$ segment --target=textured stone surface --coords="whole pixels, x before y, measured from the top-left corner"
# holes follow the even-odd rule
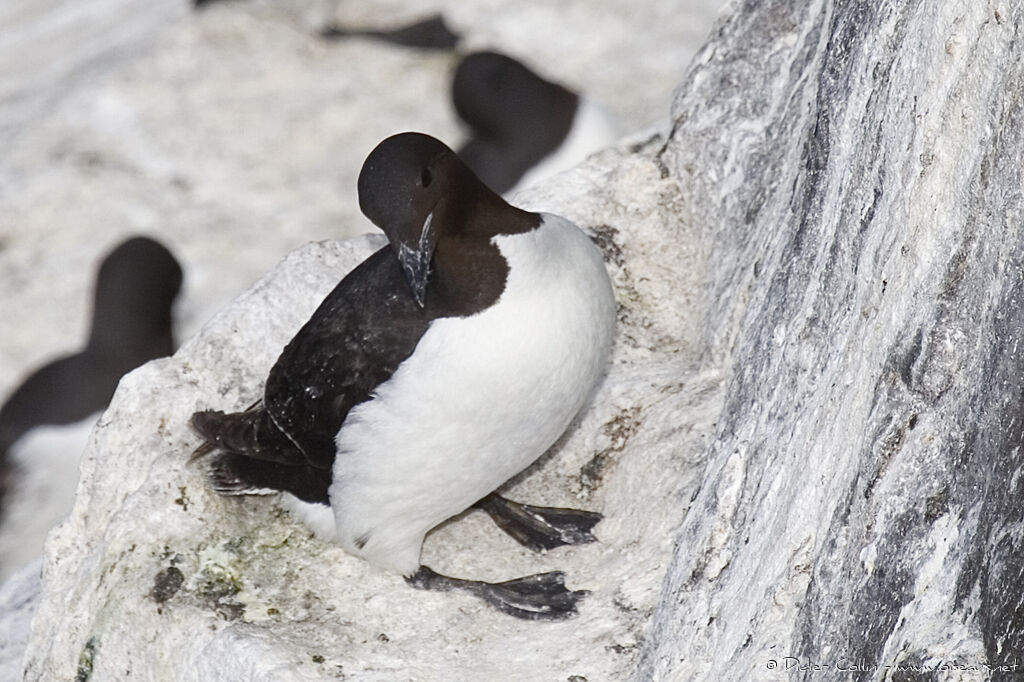
[[[702,485],[679,535],[675,556],[643,657],[639,679],[989,679],[988,666],[1012,666],[1021,675],[1022,623],[1021,401],[1022,395],[1022,180],[1024,64],[1021,55],[1022,7],[1009,3],[769,2],[740,4],[698,58],[674,105],[675,138],[661,160],[687,191],[694,219],[712,244],[708,302],[699,351],[704,360],[726,368],[728,387]],[[885,666],[962,666],[930,674]]]

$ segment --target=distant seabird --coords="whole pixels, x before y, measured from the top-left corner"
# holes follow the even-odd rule
[[[173,256],[163,245],[147,237],[135,237],[123,242],[104,258],[96,278],[91,326],[88,340],[83,350],[46,364],[27,377],[0,408],[0,547],[5,567],[12,567],[16,557],[26,559],[39,552],[44,534],[68,512],[79,456],[98,413],[107,407],[121,376],[145,362],[174,353],[171,308],[182,284],[182,270]]]
[[[592,540],[590,530],[601,517],[593,512],[524,506],[497,496],[493,491],[535,461],[558,439],[589,397],[609,359],[615,321],[615,301],[600,251],[578,227],[562,217],[516,209],[482,184],[455,153],[432,136],[405,132],[382,141],[365,160],[358,182],[360,209],[388,235],[389,243],[346,275],[282,352],[266,382],[262,402],[241,413],[196,412],[191,423],[206,442],[195,455],[204,458],[211,487],[222,494],[255,494],[282,490],[305,502],[306,519],[313,525],[329,517],[333,537],[345,550],[385,569],[402,574],[416,588],[469,590],[507,613],[526,618],[561,618],[573,614],[584,592],[567,590],[560,571],[492,584],[446,577],[419,564],[423,536],[439,523],[477,504],[515,537],[535,550]]]
[[[448,27],[443,15],[435,14],[407,25],[393,28],[346,27],[336,24],[331,24],[320,31],[320,37],[331,40],[354,37],[363,37],[375,39],[401,46],[424,49],[445,50],[454,48],[461,38]]]
[[[609,116],[594,103],[560,84],[546,80],[512,57],[492,51],[470,53],[459,61],[452,80],[451,95],[455,111],[470,129],[470,135],[458,152],[476,175],[495,192],[507,194],[576,165],[588,155],[612,143],[618,135]]]

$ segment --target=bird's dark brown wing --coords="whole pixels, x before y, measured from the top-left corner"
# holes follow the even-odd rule
[[[397,368],[413,351],[432,320],[443,313],[429,305],[421,309],[414,300],[390,246],[385,246],[348,274],[327,297],[283,351],[270,373],[265,387],[264,406],[276,426],[300,449],[311,466],[330,469],[335,456],[335,437],[352,407],[369,399],[376,387],[390,378]]]

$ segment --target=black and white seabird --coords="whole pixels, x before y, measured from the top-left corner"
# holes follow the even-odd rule
[[[612,143],[617,137],[615,127],[608,115],[591,101],[557,83],[546,80],[512,57],[493,51],[473,52],[462,58],[454,73],[451,90],[452,101],[457,114],[468,125],[471,134],[458,152],[476,175],[497,193],[508,194],[575,165],[588,155]]]
[[[407,25],[391,28],[347,27],[336,24],[331,24],[320,31],[320,37],[332,40],[354,37],[370,38],[405,47],[436,50],[448,50],[457,46],[460,36],[452,31],[441,14],[435,14]]]
[[[439,523],[476,504],[520,541],[536,550],[593,540],[590,530],[601,517],[593,512],[524,506],[493,494],[496,489],[543,454],[569,426],[603,373],[610,354],[615,321],[614,295],[599,249],[576,225],[558,216],[515,209],[481,183],[454,152],[436,139],[419,133],[401,133],[383,140],[366,159],[357,182],[361,210],[388,235],[389,243],[347,274],[283,351],[267,378],[262,401],[243,413],[196,412],[191,423],[206,442],[195,455],[204,458],[211,487],[224,495],[284,491],[304,502],[305,520],[314,528],[326,526],[343,549],[382,568],[402,574],[417,588],[469,590],[506,612],[525,618],[561,618],[572,614],[584,592],[567,590],[560,571],[494,584],[450,578],[419,564],[423,536]]]
[[[122,375],[149,360],[173,354],[172,305],[182,285],[182,270],[173,255],[163,245],[147,237],[133,237],[121,243],[105,257],[96,276],[90,335],[83,350],[46,364],[27,377],[0,408],[0,553],[4,567],[13,567],[18,560],[37,554],[47,530],[68,512],[78,471],[77,462],[96,415],[107,406]]]

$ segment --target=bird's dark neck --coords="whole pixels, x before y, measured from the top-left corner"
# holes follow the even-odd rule
[[[488,191],[487,200],[474,202],[463,208],[464,214],[458,218],[458,224],[472,226],[469,230],[447,234],[438,244],[434,252],[428,293],[438,305],[451,308],[453,313],[461,316],[473,314],[488,307],[498,300],[504,290],[509,267],[493,240],[495,236],[526,233],[540,226],[541,215],[509,206],[501,197]]]
[[[131,308],[115,310],[98,303],[93,315],[91,331],[86,348],[92,355],[115,358],[134,367],[142,360],[173,354],[174,346],[171,331],[171,311],[140,306],[133,312]]]

